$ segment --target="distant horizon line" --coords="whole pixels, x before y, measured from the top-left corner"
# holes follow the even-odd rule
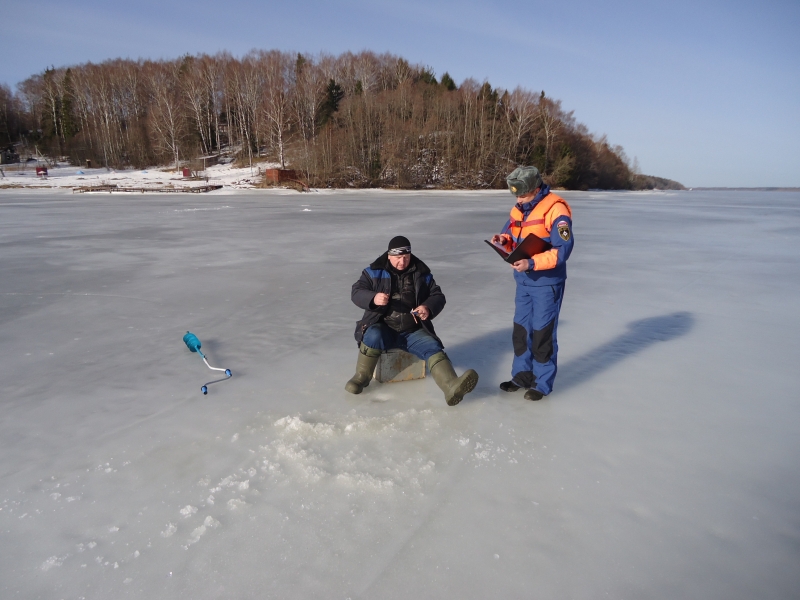
[[[686,190],[716,191],[714,190],[725,191],[734,191],[738,190],[745,191],[800,191],[800,187],[782,186],[751,186],[747,187],[741,186],[732,187],[720,186],[686,186]]]

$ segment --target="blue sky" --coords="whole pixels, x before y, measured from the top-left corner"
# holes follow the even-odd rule
[[[567,0],[559,2],[412,0],[352,0],[265,2],[230,0],[182,2],[143,0],[126,3],[94,0],[24,3],[0,0],[0,35],[6,58],[0,61],[0,82],[12,86],[45,68],[116,58],[173,58],[186,53],[214,53],[223,49],[239,56],[254,48],[314,53],[369,50],[396,54],[433,68],[438,77],[447,70],[458,83],[469,77],[511,90],[518,85],[556,98],[595,134],[605,134],[612,144],[621,144],[631,159],[637,158],[642,172],[678,180],[688,186],[800,186],[800,1],[725,2],[676,0],[672,2]]]

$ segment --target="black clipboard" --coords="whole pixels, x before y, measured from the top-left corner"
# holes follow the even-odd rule
[[[488,245],[498,253],[507,263],[512,264],[523,259],[529,259],[535,255],[547,251],[553,247],[550,243],[533,234],[529,234],[510,254],[501,246],[495,244],[488,240],[484,240]]]

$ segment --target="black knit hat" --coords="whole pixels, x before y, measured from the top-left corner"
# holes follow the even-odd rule
[[[388,254],[393,256],[405,254],[409,254],[411,251],[411,245],[409,239],[403,236],[396,236],[389,242],[388,249]]]

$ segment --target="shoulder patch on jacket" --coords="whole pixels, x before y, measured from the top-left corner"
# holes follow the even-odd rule
[[[557,223],[557,227],[559,235],[564,241],[569,241],[571,236],[570,228],[567,221],[562,220]]]

